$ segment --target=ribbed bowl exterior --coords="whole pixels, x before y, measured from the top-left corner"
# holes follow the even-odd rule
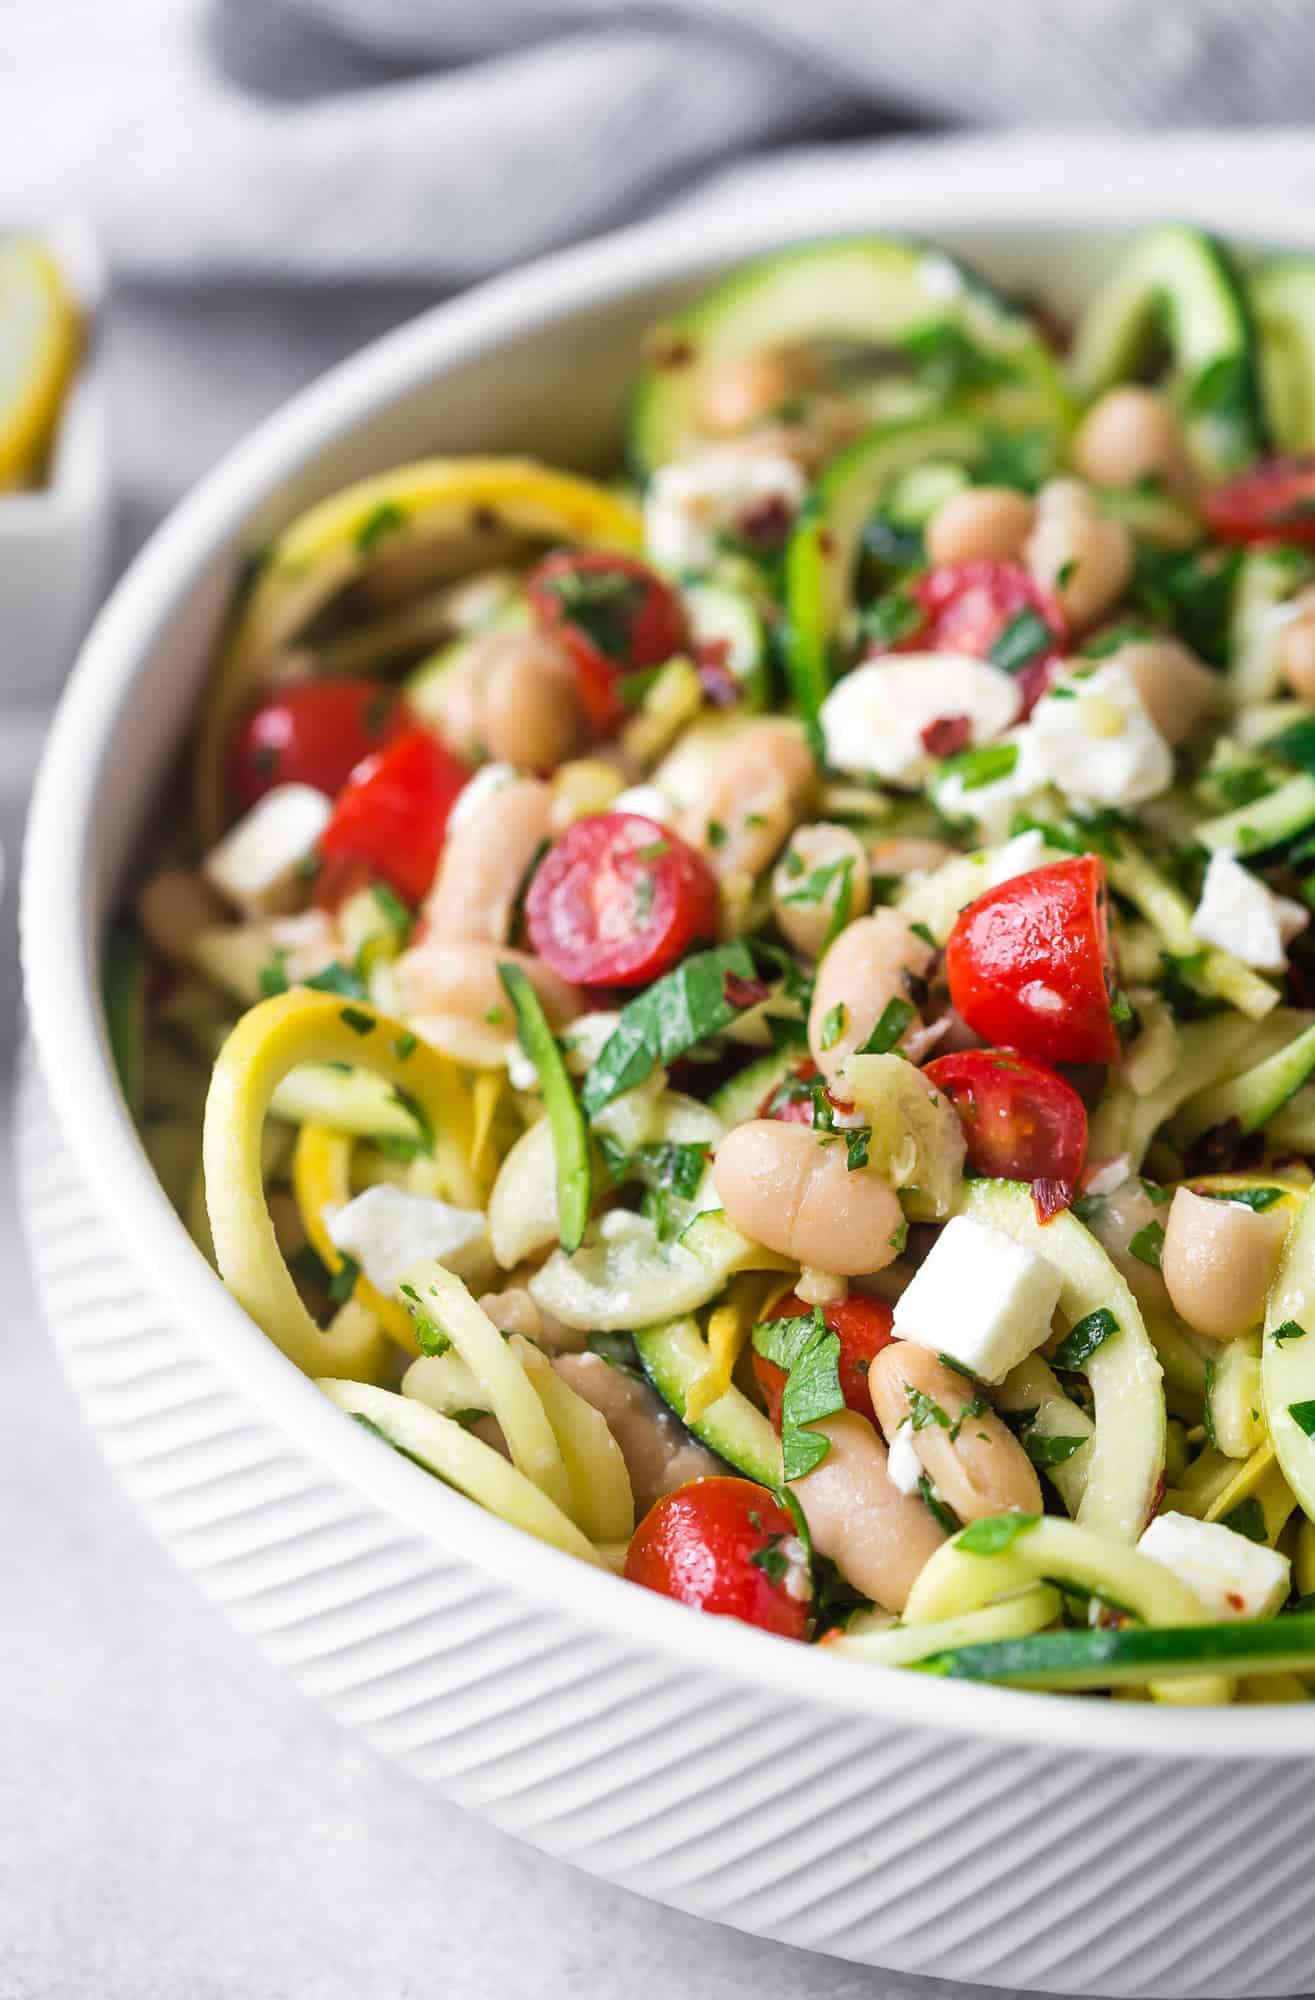
[[[548,1852],[666,1904],[755,1933],[875,1966],[1045,1991],[1156,1996],[1297,1994],[1309,1990],[1315,1956],[1315,1786],[1309,1759],[1115,1756],[920,1727],[881,1713],[845,1713],[693,1667],[531,1599],[409,1530],[269,1421],[184,1332],[127,1257],[78,1173],[31,1060],[19,1094],[18,1156],[22,1205],[40,1296],[64,1365],[107,1458],[181,1568],[337,1719],[439,1792]]]

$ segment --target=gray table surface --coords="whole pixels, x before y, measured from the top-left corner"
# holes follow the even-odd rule
[[[41,1327],[14,1211],[8,1104],[15,1036],[17,980],[12,884],[0,913],[0,1808],[0,2000],[229,2000],[398,2000],[420,1994],[475,2000],[503,1994],[623,2000],[632,1993],[837,2000],[968,2000],[978,1990],[863,1970],[738,1935],[656,1907],[546,1858],[437,1800],[336,1728],[205,1602],[159,1547],[100,1459]],[[0,712],[0,843],[15,857],[28,745],[13,719]]]

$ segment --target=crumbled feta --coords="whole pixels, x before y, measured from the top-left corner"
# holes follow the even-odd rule
[[[449,815],[447,826],[449,831],[454,830],[477,813],[490,798],[521,776],[516,766],[506,762],[492,762],[484,765],[473,774],[457,796]]]
[[[462,1277],[478,1280],[492,1271],[492,1256],[484,1213],[457,1208],[435,1197],[416,1193],[389,1183],[381,1183],[370,1187],[326,1217],[330,1239],[339,1250],[355,1259],[373,1287],[390,1297],[409,1268],[430,1257]]]
[[[269,791],[237,822],[204,859],[201,870],[208,884],[244,914],[255,916],[283,913],[296,906],[300,888],[299,872],[312,857],[316,843],[332,812],[331,802],[322,791],[299,783],[278,786]]]
[[[947,1356],[987,1382],[996,1383],[1047,1339],[1063,1281],[1056,1267],[1003,1232],[965,1216],[955,1216],[945,1226],[895,1306],[893,1334]]]
[[[517,1039],[508,1045],[506,1057],[509,1084],[514,1091],[533,1092],[540,1088],[537,1068]]]
[[[795,461],[779,452],[724,445],[660,467],[650,483],[643,508],[647,555],[662,568],[678,573],[707,571],[721,552],[724,538],[738,536],[764,508],[780,507],[792,521],[806,496],[807,483]]]
[[[1173,778],[1173,752],[1151,718],[1125,665],[1113,659],[1094,669],[1078,671],[1057,683],[1035,708],[1031,726],[1034,748],[1042,776],[1081,806],[1127,808],[1151,799],[1168,788]]]
[[[1100,1198],[1113,1194],[1131,1177],[1132,1167],[1130,1156],[1126,1154],[1119,1154],[1085,1175],[1082,1182],[1083,1195]]]
[[[968,782],[970,775],[952,764],[932,778],[929,789],[938,811],[955,825],[971,824],[984,844],[997,845],[1008,839],[1016,814],[1034,803],[1046,784],[1035,753],[1030,729],[1024,726],[1009,731],[1001,741],[1017,750],[1012,770],[986,783],[974,785]]]
[[[1042,833],[1035,829],[1029,829],[1008,840],[988,858],[988,883],[992,888],[1043,866],[1052,858],[1052,853]]]
[[[654,783],[649,782],[626,788],[612,800],[608,808],[608,812],[629,812],[650,818],[662,825],[672,825],[677,817],[677,810],[665,792]]]
[[[621,1018],[618,1010],[595,1010],[576,1016],[559,1040],[569,1069],[582,1075],[592,1066],[615,1031]]]
[[[863,662],[839,682],[821,706],[820,717],[828,765],[852,775],[872,775],[905,788],[916,789],[933,776],[938,760],[928,751],[922,735],[933,723],[948,718],[966,718],[974,748],[994,740],[1016,720],[1021,700],[1016,682],[996,665],[967,655],[929,652],[905,654]]]
[[[1310,913],[1300,904],[1275,894],[1231,854],[1220,851],[1212,854],[1205,875],[1201,897],[1191,920],[1194,935],[1201,941],[1231,953],[1246,964],[1261,971],[1281,971],[1286,963],[1286,945],[1308,924]]]
[[[922,1470],[916,1447],[911,1419],[907,1420],[898,1427],[889,1443],[887,1467],[888,1476],[899,1491],[907,1495],[917,1494]]]
[[[948,256],[935,252],[928,252],[919,259],[917,274],[923,290],[928,297],[940,303],[947,303],[958,299],[964,291],[964,279],[962,271]]]
[[[1139,1551],[1170,1571],[1196,1594],[1209,1615],[1221,1620],[1244,1620],[1272,1616],[1286,1599],[1290,1585],[1290,1560],[1276,1550],[1255,1542],[1218,1522],[1212,1523],[1174,1512],[1158,1514],[1144,1531],[1137,1546]]]

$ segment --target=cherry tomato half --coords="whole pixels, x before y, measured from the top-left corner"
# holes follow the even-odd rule
[[[587,719],[595,734],[606,735],[617,729],[627,711],[618,686],[623,676],[663,664],[687,645],[687,626],[680,600],[667,584],[642,562],[628,557],[600,552],[557,552],[543,560],[527,577],[526,590],[537,623],[564,645],[572,658]]]
[[[922,624],[901,638],[895,650],[943,650],[988,659],[1005,632],[1028,611],[1052,637],[1049,645],[1034,624],[1029,629],[1038,646],[1033,656],[1009,668],[1017,677],[1025,715],[1044,691],[1064,652],[1068,637],[1065,618],[1057,602],[1018,564],[986,558],[964,563],[934,567],[913,581],[909,591],[922,613]]]
[[[660,1498],[638,1526],[629,1546],[624,1573],[627,1579],[711,1614],[734,1617],[782,1637],[801,1640],[807,1636],[811,1601],[811,1581],[793,1518],[768,1489],[738,1477],[714,1477],[696,1481]]]
[[[229,748],[228,783],[231,796],[244,811],[275,787],[289,783],[303,783],[335,796],[355,766],[394,737],[407,723],[406,709],[396,691],[373,679],[322,679],[289,686],[260,703],[237,726]]]
[[[1243,544],[1274,539],[1315,547],[1315,456],[1269,458],[1208,493],[1202,502],[1205,519],[1212,533],[1221,540]]]
[[[839,1337],[840,1351],[838,1374],[846,1406],[875,1423],[875,1416],[868,1384],[868,1371],[873,1357],[892,1340],[893,1313],[884,1302],[853,1293],[843,1299],[827,1303],[821,1309],[825,1326]],[[752,1356],[754,1375],[766,1403],[768,1414],[778,1433],[781,1426],[781,1400],[786,1380],[785,1371],[755,1351]],[[812,1311],[793,1291],[784,1296],[766,1317],[773,1319],[798,1317]]]
[[[925,1066],[923,1076],[952,1099],[964,1130],[969,1165],[989,1177],[1018,1180],[1053,1179],[1075,1184],[1081,1171],[1087,1146],[1087,1114],[1081,1099],[1069,1083],[1050,1068],[1005,1050],[973,1050],[941,1056]]]
[[[380,879],[391,885],[407,902],[419,905],[432,885],[451,807],[470,775],[469,769],[426,730],[413,727],[356,766],[339,794],[331,818],[318,844],[325,866],[316,890],[316,902],[331,908],[363,880]]]
[[[526,924],[535,952],[555,971],[575,984],[629,986],[646,984],[677,962],[694,942],[715,936],[718,907],[717,881],[702,856],[674,832],[642,814],[615,812],[578,820],[554,843],[533,877],[525,903]]]
[[[1109,998],[1112,978],[1105,869],[1098,857],[1083,855],[1022,874],[990,890],[962,910],[946,947],[945,964],[952,1004],[966,1023],[983,1038],[1049,1063],[1112,1062],[1120,1049]]]

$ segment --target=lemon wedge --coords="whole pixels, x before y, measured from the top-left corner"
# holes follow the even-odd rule
[[[76,362],[79,334],[79,315],[55,261],[39,243],[24,239],[0,242],[0,491],[24,482],[31,474],[50,435],[63,394]]]

